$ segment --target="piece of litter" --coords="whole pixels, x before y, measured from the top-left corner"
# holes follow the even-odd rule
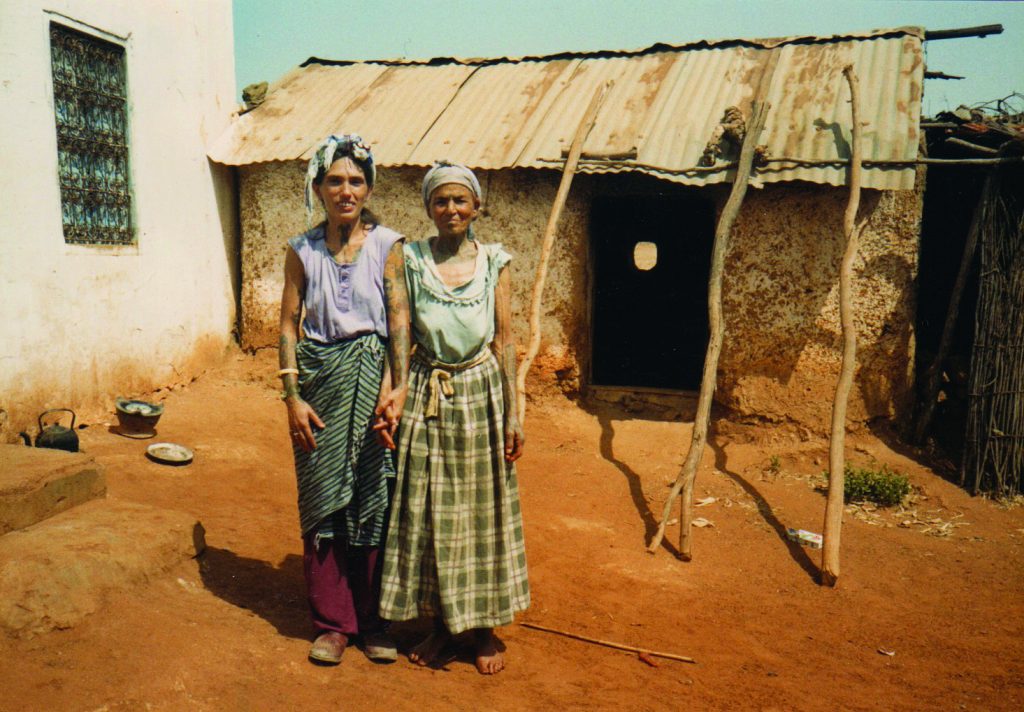
[[[637,654],[639,659],[646,664],[652,667],[656,668],[660,667],[659,663],[652,658],[647,652],[643,651],[639,651]]]
[[[694,519],[692,523],[693,526],[702,528],[707,527],[714,527],[714,524],[710,521],[703,517],[699,517]]]
[[[715,497],[710,496],[701,499],[697,501],[693,506],[698,507],[706,506],[712,504],[717,501]]]
[[[792,541],[813,549],[818,549],[822,548],[823,540],[823,535],[800,529],[787,528],[787,538]]]
[[[887,656],[895,656],[895,651],[882,648],[878,648],[877,651],[880,654]]]

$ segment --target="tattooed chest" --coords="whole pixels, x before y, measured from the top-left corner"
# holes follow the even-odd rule
[[[455,287],[460,286],[472,280],[476,269],[476,262],[475,258],[465,259],[454,258],[437,264],[437,271],[443,282],[450,287]]]

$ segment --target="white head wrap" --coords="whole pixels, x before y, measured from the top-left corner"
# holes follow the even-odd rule
[[[429,202],[431,194],[441,185],[450,184],[462,185],[470,190],[478,200],[482,199],[482,193],[479,181],[471,169],[463,165],[444,160],[435,162],[424,178],[422,186],[422,197],[425,208],[429,211]]]
[[[305,202],[307,217],[307,224],[311,226],[315,203],[314,182],[321,171],[327,172],[335,160],[345,157],[350,157],[363,169],[368,186],[372,188],[375,184],[376,170],[372,153],[369,147],[358,134],[332,135],[323,140],[314,152],[307,167],[305,186]]]

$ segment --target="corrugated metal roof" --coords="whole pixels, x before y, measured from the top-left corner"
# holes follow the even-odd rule
[[[754,182],[798,180],[840,185],[846,180],[842,162],[849,157],[850,125],[849,92],[841,70],[851,62],[860,81],[865,160],[912,161],[917,157],[924,66],[920,28],[898,28],[855,35],[705,42],[679,46],[657,45],[643,50],[561,54],[538,58],[465,60],[334,62],[312,59],[285,75],[271,90],[265,103],[240,117],[209,153],[214,161],[231,165],[309,158],[311,150],[328,132],[358,132],[372,145],[379,166],[427,165],[442,157],[482,169],[557,167],[594,92],[609,79],[615,81],[585,142],[580,171],[595,173],[638,171],[680,183],[702,185],[732,179],[724,160],[714,169],[698,168],[698,160],[726,108],[736,105],[747,115],[769,53],[779,55],[767,98],[772,105],[762,139],[773,161],[755,172]],[[914,186],[914,166],[868,166],[864,172],[864,187],[907,190]],[[613,161],[586,156],[620,156]]]

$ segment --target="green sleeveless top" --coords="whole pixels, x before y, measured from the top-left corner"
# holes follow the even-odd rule
[[[511,255],[498,244],[478,244],[476,268],[471,280],[455,288],[445,285],[439,274],[427,240],[418,240],[404,245],[405,273],[411,309],[411,328],[414,342],[436,359],[451,364],[461,363],[475,357],[493,341],[495,326],[495,290],[500,270],[511,260]]]

